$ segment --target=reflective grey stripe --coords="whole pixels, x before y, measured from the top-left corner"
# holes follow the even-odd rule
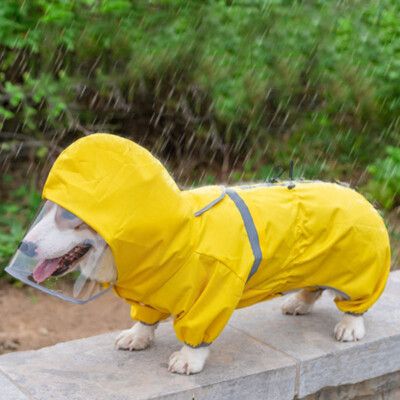
[[[222,200],[225,197],[226,193],[225,189],[223,187],[223,191],[220,196],[212,201],[204,207],[196,212],[194,213],[195,217],[197,217],[207,211]]]
[[[238,194],[235,190],[228,188],[227,189],[223,188],[223,191],[220,196],[195,213],[194,215],[198,217],[218,203],[224,198],[226,194],[230,197],[238,209],[240,213],[247,233],[254,257],[254,261],[247,280],[248,281],[257,271],[261,262],[262,254],[259,242],[259,238],[253,219],[247,206],[243,200]]]
[[[82,300],[71,297],[47,288],[35,283],[31,281],[25,276],[17,272],[11,268],[6,268],[5,271],[12,276],[26,284],[58,298],[75,304],[81,304],[79,305],[85,304],[101,296],[110,290],[111,286],[108,288],[85,300]]]
[[[248,281],[257,271],[261,262],[262,256],[258,235],[253,219],[249,210],[243,199],[239,196],[237,192],[231,189],[227,189],[226,192],[231,199],[232,199],[239,211],[243,220],[246,231],[250,242],[254,257],[254,261],[247,280]]]

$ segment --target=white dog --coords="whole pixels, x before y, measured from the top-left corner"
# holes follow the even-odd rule
[[[36,282],[41,282],[51,276],[61,276],[73,271],[79,266],[81,274],[93,280],[100,282],[114,282],[117,277],[111,250],[100,236],[79,218],[55,204],[48,201],[45,205],[38,223],[31,228],[20,247],[21,252],[45,261],[38,262],[32,273]],[[190,374],[200,372],[203,368],[209,353],[209,347],[192,348],[185,345],[181,350],[172,354],[169,360],[169,371],[184,374]],[[138,322],[131,328],[123,331],[116,337],[116,348],[133,351],[146,349],[153,342],[157,325],[148,325]],[[283,305],[282,310],[284,314],[297,315],[306,314],[310,312],[315,301],[320,297],[322,290],[317,290],[313,292],[301,290],[289,298]],[[335,326],[335,338],[340,341],[353,341],[362,339],[365,334],[363,317],[345,314],[341,322]],[[93,268],[94,260],[97,260],[95,269]],[[84,258],[86,262],[82,262]]]

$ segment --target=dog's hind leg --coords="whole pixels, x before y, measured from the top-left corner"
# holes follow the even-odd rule
[[[116,348],[120,350],[130,350],[128,351],[142,350],[148,348],[153,341],[155,334],[154,334],[158,324],[150,325],[144,324],[138,321],[132,328],[122,331],[117,337],[115,343]]]
[[[302,289],[291,296],[284,302],[282,306],[282,310],[283,314],[294,315],[303,315],[308,314],[311,310],[314,304],[321,295],[323,291],[322,289]]]

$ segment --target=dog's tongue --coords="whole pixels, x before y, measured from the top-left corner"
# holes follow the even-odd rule
[[[59,258],[55,258],[57,259],[45,260],[37,265],[33,271],[32,275],[34,280],[38,283],[40,283],[47,279],[49,277],[58,269],[59,265]]]

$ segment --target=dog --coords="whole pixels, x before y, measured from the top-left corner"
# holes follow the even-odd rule
[[[177,336],[185,345],[170,356],[168,370],[180,374],[194,374],[202,371],[210,352],[209,346],[222,330],[234,310],[300,289],[283,303],[282,312],[289,315],[303,315],[309,313],[325,288],[334,290],[336,306],[345,314],[333,330],[336,341],[360,341],[365,334],[363,313],[374,303],[383,291],[390,268],[390,250],[387,232],[380,216],[365,199],[354,191],[336,184],[294,181],[226,188],[214,186],[181,191],[159,161],[143,148],[128,140],[107,134],[95,134],[77,141],[64,151],[54,165],[43,191],[47,209],[44,215],[28,233],[20,247],[21,252],[41,259],[32,271],[32,279],[38,284],[53,276],[62,276],[80,269],[81,274],[100,283],[113,283],[116,294],[128,301],[132,307],[131,316],[138,321],[131,328],[123,331],[116,338],[116,349],[135,351],[148,348],[153,341],[158,323],[172,315]],[[91,258],[100,260],[95,269],[90,263]]]
[[[34,250],[38,259],[45,260],[37,265],[33,271],[33,275],[38,283],[52,276],[61,276],[73,272],[80,261],[85,258],[86,262],[81,264],[81,273],[92,280],[99,282],[114,282],[116,278],[115,268],[111,251],[109,247],[100,236],[83,221],[71,213],[54,203],[47,201],[44,206],[45,215],[29,232],[22,243],[21,247],[23,252],[30,253]],[[203,368],[209,353],[209,348],[194,349],[185,345],[181,350],[172,354],[169,361],[168,369],[173,372],[188,374],[200,372]],[[116,337],[116,348],[130,351],[143,350],[149,347],[155,338],[155,331],[158,325],[148,325],[138,322],[129,329],[123,331]],[[313,291],[301,290],[289,297],[282,306],[282,313],[289,315],[305,315],[311,312],[314,304],[320,297],[323,291],[322,289]],[[341,321],[335,326],[334,333],[336,340],[345,342],[361,340],[365,335],[364,317],[346,314]],[[61,260],[74,252],[75,247],[85,246],[89,243],[93,244],[85,254],[77,254],[70,262],[68,266],[62,265]],[[103,252],[99,266],[95,271],[90,268],[92,259],[99,257],[99,252]],[[42,273],[44,264],[51,265],[51,269],[46,269],[46,277]]]

